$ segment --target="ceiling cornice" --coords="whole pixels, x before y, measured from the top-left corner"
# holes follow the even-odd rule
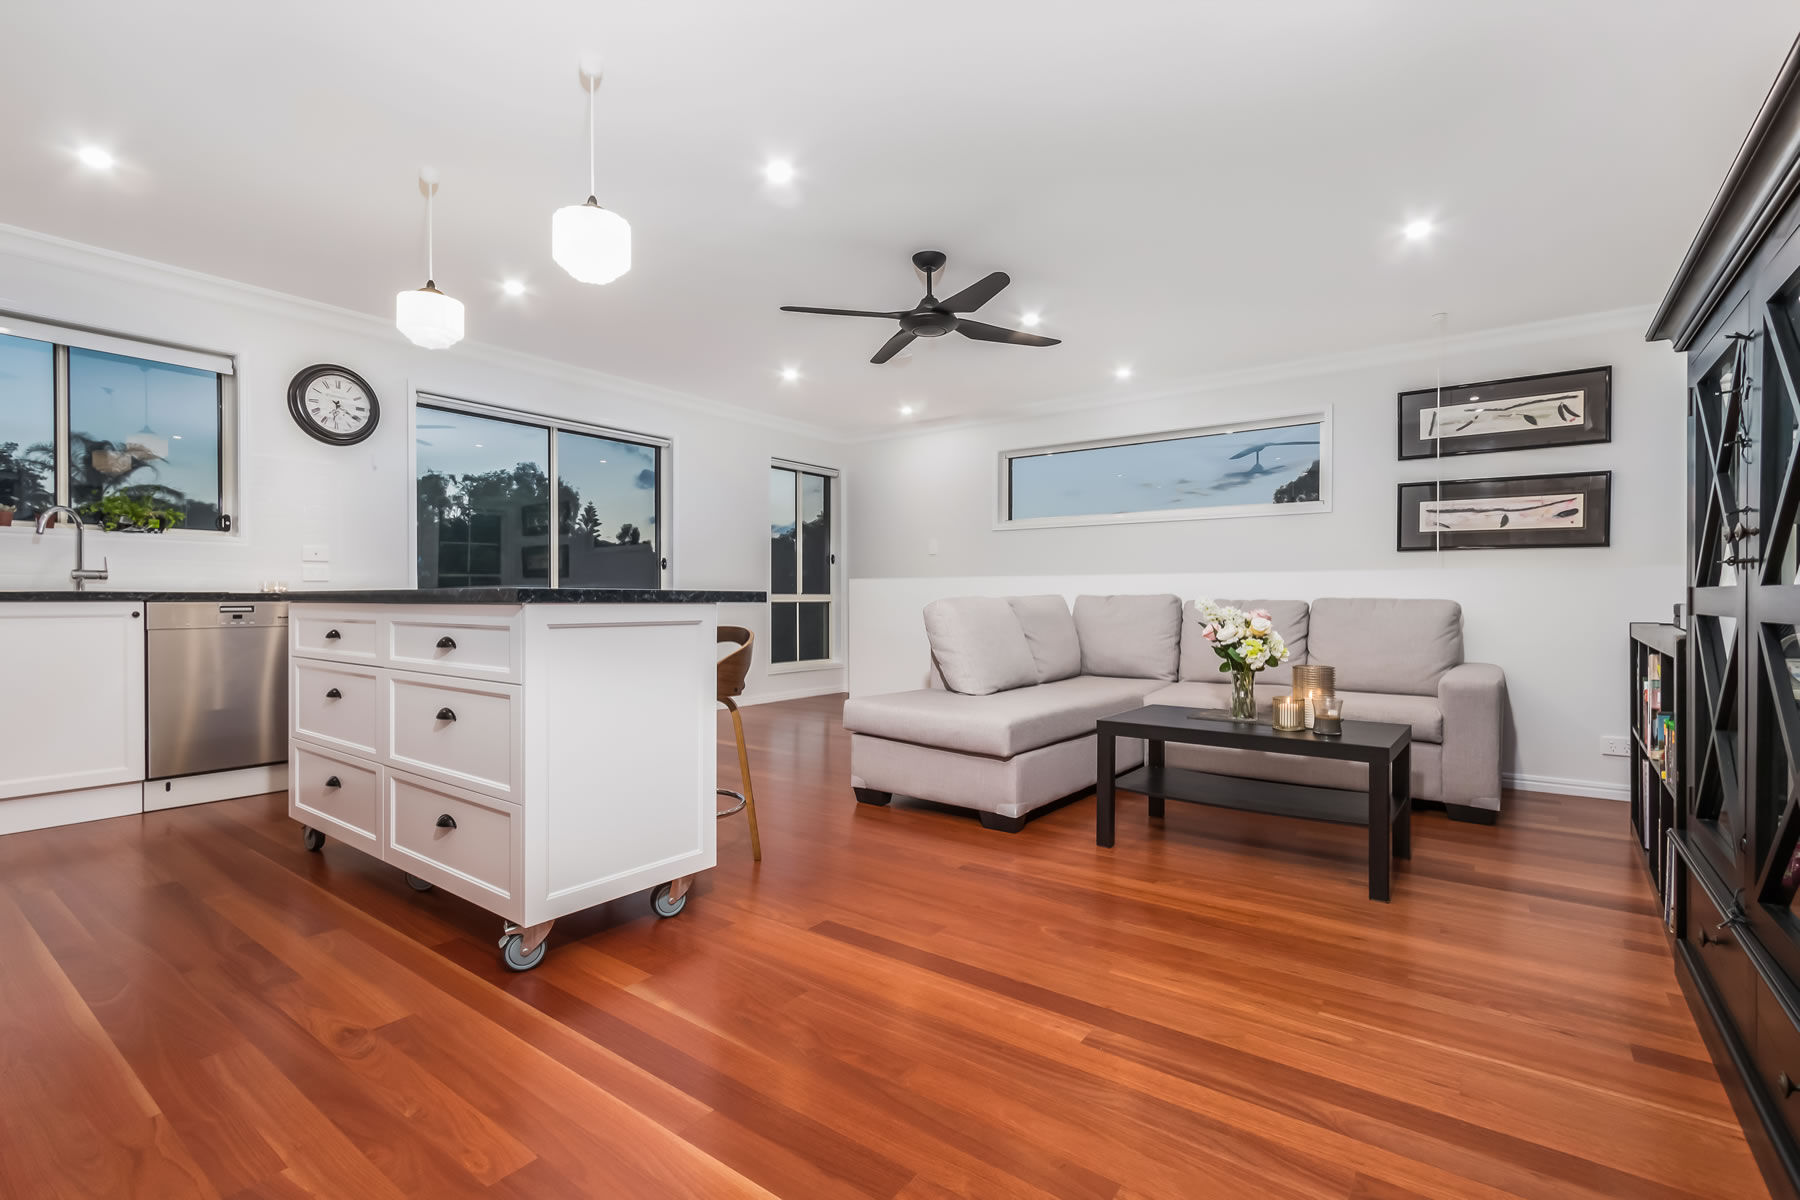
[[[860,443],[929,435],[951,430],[1001,425],[1029,418],[1176,398],[1410,362],[1432,361],[1457,353],[1506,348],[1592,334],[1641,331],[1652,312],[1651,306],[1643,305],[1392,344],[1196,376],[1152,390],[1122,392],[1117,390],[1091,391],[1018,407],[990,416],[917,423],[901,428],[877,431],[844,439]]]
[[[305,319],[355,335],[399,339],[391,320],[281,292],[23,228],[0,224],[0,253],[172,291],[198,299],[235,305],[277,317]],[[466,340],[451,350],[431,352],[437,359],[519,371],[576,386],[597,388],[637,400],[656,403],[832,443],[851,440],[842,432],[532,354]],[[64,323],[84,324],[84,314],[33,311],[26,314]],[[203,347],[229,354],[228,347]]]

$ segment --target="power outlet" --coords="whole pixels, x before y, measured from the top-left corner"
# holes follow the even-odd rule
[[[1628,735],[1609,735],[1602,737],[1602,754],[1606,756],[1628,757],[1630,753],[1629,740]]]

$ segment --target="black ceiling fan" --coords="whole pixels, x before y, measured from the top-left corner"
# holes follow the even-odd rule
[[[913,264],[926,274],[927,292],[911,310],[884,312],[782,305],[782,311],[820,314],[897,319],[902,328],[881,347],[869,361],[878,364],[887,362],[918,337],[939,337],[954,331],[972,339],[1028,346],[1053,346],[1061,340],[964,319],[960,314],[976,311],[1008,285],[1011,279],[1005,272],[995,272],[948,298],[940,300],[933,295],[933,275],[942,269],[947,259],[942,251],[928,250],[913,254]]]

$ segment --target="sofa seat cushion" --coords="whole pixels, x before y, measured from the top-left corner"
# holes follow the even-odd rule
[[[1323,598],[1313,601],[1310,612],[1307,662],[1333,666],[1336,690],[1435,696],[1440,676],[1463,661],[1462,615],[1459,603],[1449,600],[1373,598]]]
[[[845,703],[843,721],[848,731],[931,747],[1002,758],[1092,733],[1099,718],[1141,706],[1145,696],[1158,687],[1157,681],[1086,676],[1077,677],[984,696],[972,696],[932,689],[851,699]]]
[[[1284,688],[1291,683],[1293,665],[1305,662],[1308,650],[1309,610],[1306,602],[1295,600],[1252,599],[1248,600],[1214,599],[1215,604],[1251,611],[1261,609],[1269,612],[1276,630],[1282,637],[1290,652],[1289,661],[1279,666],[1270,668],[1259,675],[1258,683],[1280,684]],[[1195,602],[1190,600],[1184,605],[1182,616],[1180,661],[1178,679],[1185,681],[1210,681],[1225,677],[1219,670],[1220,658],[1202,635]]]
[[[1038,681],[1038,668],[1019,620],[1008,600],[998,597],[958,597],[936,600],[924,606],[923,619],[933,659],[947,687],[953,692],[977,696],[1033,685]]]
[[[1148,595],[1078,596],[1073,610],[1080,643],[1081,670],[1084,675],[1155,680],[1175,680],[1179,666],[1182,607],[1177,595]]]
[[[1344,700],[1345,719],[1410,725],[1414,742],[1442,745],[1444,724],[1442,708],[1436,697],[1395,694],[1348,692],[1338,689],[1337,695]],[[1230,689],[1228,684],[1191,681],[1162,686],[1148,694],[1143,702],[1148,705],[1168,705],[1225,712],[1230,708]],[[1286,686],[1259,686],[1256,692],[1259,719],[1270,719],[1274,696],[1289,694]]]

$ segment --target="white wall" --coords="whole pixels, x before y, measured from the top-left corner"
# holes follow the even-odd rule
[[[253,589],[275,579],[300,590],[302,544],[329,545],[331,578],[323,587],[412,587],[415,581],[407,544],[413,506],[407,439],[409,395],[425,391],[672,438],[674,494],[669,557],[675,587],[767,589],[768,577],[767,473],[772,456],[842,468],[845,448],[797,426],[758,418],[747,411],[475,344],[432,353],[409,345],[387,321],[0,226],[0,311],[231,354],[237,359],[240,493],[234,535],[179,531],[159,536],[89,534],[88,555],[110,559],[110,588]],[[286,412],[286,385],[301,368],[323,361],[348,366],[369,381],[382,403],[382,424],[368,441],[351,448],[326,447],[301,432]],[[0,530],[0,589],[66,588],[73,554],[67,532],[38,537],[23,526]],[[842,690],[842,668],[769,676],[761,653],[748,695],[757,699]],[[721,619],[751,627],[767,647],[767,606],[726,606]]]
[[[1515,740],[1506,769],[1519,786],[1622,797],[1629,760],[1601,755],[1600,737],[1629,730],[1625,625],[1632,620],[1666,620],[1683,594],[1684,375],[1680,359],[1666,346],[1641,341],[1648,313],[1630,312],[1437,341],[1223,378],[1120,404],[918,433],[858,447],[853,481],[850,692],[865,694],[920,686],[926,653],[919,608],[932,597],[965,594],[1173,591],[1185,597],[1265,595],[1308,600],[1327,595],[1432,596],[1463,603],[1468,657],[1500,664],[1508,675]],[[1335,426],[1333,508],[1331,513],[1047,529],[994,530],[997,455],[1007,449],[1194,426],[1329,404]],[[1396,394],[1433,383],[1440,360],[1445,384],[1602,365],[1614,367],[1612,443],[1403,463],[1396,459]],[[1400,553],[1394,549],[1396,486],[1401,481],[1612,469],[1612,543],[1609,548]]]

